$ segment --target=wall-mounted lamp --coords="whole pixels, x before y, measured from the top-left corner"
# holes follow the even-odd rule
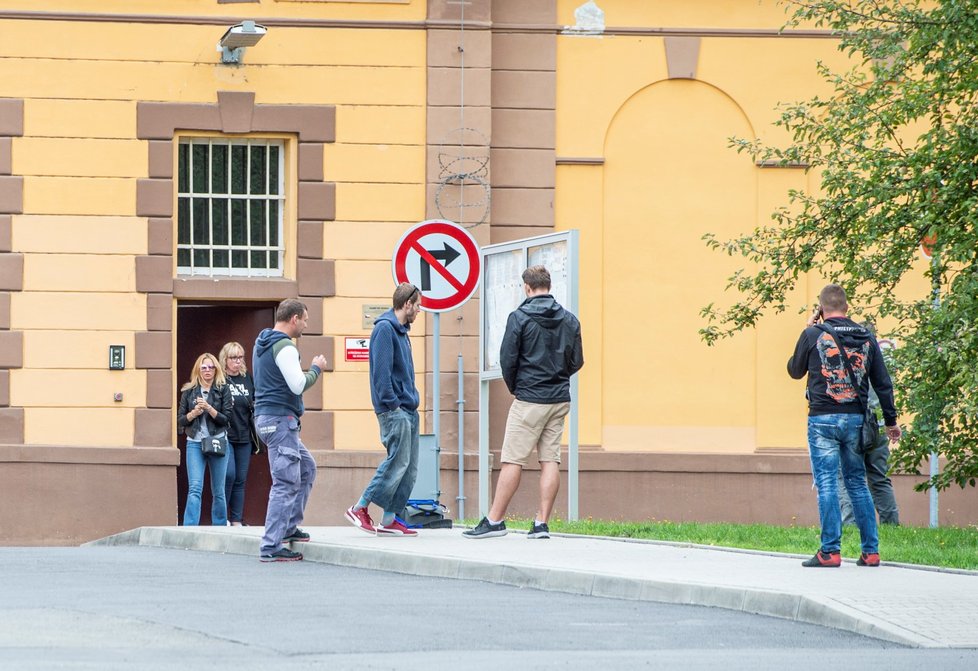
[[[228,29],[221,38],[217,46],[217,51],[222,52],[222,63],[229,64],[240,64],[245,48],[256,45],[267,32],[266,28],[249,19]]]

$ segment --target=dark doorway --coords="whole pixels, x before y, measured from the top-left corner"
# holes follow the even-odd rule
[[[177,355],[175,403],[179,403],[180,387],[189,380],[191,369],[200,354],[207,352],[217,357],[224,344],[235,340],[243,346],[248,369],[251,373],[251,356],[257,334],[263,329],[273,325],[276,303],[220,302],[190,301],[178,303],[177,320]],[[244,523],[258,527],[264,525],[269,490],[271,483],[267,455],[252,455],[249,469],[245,496]],[[178,434],[177,443],[181,456],[177,479],[178,497],[178,520],[182,522],[188,487],[185,458],[186,437]],[[200,525],[211,525],[211,499],[209,475],[205,475],[202,495]]]

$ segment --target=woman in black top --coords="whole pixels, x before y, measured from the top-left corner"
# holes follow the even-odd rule
[[[237,342],[228,342],[222,347],[219,356],[233,400],[233,408],[228,429],[229,447],[227,466],[225,491],[228,504],[229,521],[232,526],[239,526],[243,524],[243,516],[246,481],[253,447],[251,435],[254,401],[254,379],[248,374],[245,359],[244,348]]]
[[[204,455],[201,448],[202,438],[225,436],[232,408],[231,394],[220,365],[212,354],[204,353],[198,357],[192,370],[190,381],[182,386],[177,421],[178,429],[187,435],[186,460],[188,480],[188,495],[183,520],[185,526],[199,525],[203,477],[206,465],[210,473],[212,499],[211,522],[217,526],[227,526],[227,517],[224,485],[227,456]]]

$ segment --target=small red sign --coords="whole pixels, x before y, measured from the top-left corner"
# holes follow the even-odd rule
[[[365,362],[369,361],[369,337],[345,337],[345,361],[350,362]]]

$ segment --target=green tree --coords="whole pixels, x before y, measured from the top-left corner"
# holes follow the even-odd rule
[[[831,85],[831,94],[784,106],[776,124],[788,131],[791,142],[778,148],[755,140],[733,139],[735,148],[757,160],[808,166],[821,182],[817,193],[790,190],[785,206],[772,214],[772,223],[728,242],[705,236],[708,246],[750,262],[731,277],[727,288],[737,291],[736,303],[724,309],[709,305],[702,312],[707,324],[700,334],[709,344],[754,325],[765,312],[784,312],[788,295],[802,275],[813,269],[845,286],[852,302],[867,318],[889,318],[900,344],[891,361],[902,418],[913,420],[892,459],[897,469],[917,473],[932,450],[947,457],[947,465],[932,484],[944,489],[951,484],[975,486],[978,471],[978,225],[978,0],[791,0],[789,27],[813,25],[835,31],[852,68],[838,73],[819,63],[819,73]],[[922,240],[937,238],[929,274],[933,291],[909,297],[897,287],[906,275],[921,272],[913,267]]]

